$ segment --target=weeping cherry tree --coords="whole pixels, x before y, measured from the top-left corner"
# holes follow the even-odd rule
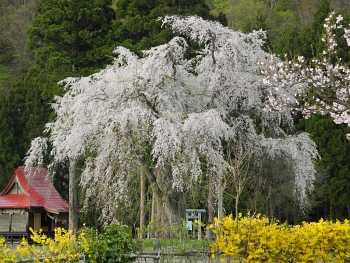
[[[233,144],[253,153],[255,166],[260,168],[267,162],[275,162],[283,160],[287,165],[274,176],[293,175],[293,193],[303,208],[307,205],[306,191],[312,186],[315,172],[313,162],[317,155],[315,145],[306,133],[295,134],[292,112],[287,106],[279,111],[265,111],[269,87],[264,83],[259,64],[267,61],[268,55],[261,47],[264,43],[264,32],[259,31],[248,34],[233,31],[216,22],[206,21],[198,17],[186,17],[171,16],[163,18],[163,26],[169,27],[177,36],[168,43],[143,52],[141,58],[122,46],[115,49],[116,58],[113,64],[101,71],[88,77],[66,79],[61,82],[67,92],[53,104],[57,119],[47,125],[47,139],[34,139],[26,161],[27,167],[38,165],[43,160],[42,156],[47,148],[52,148],[50,153],[54,164],[72,160],[83,160],[80,185],[84,193],[84,207],[91,205],[101,208],[101,221],[107,223],[115,220],[118,204],[129,202],[128,197],[130,174],[143,172],[153,192],[152,219],[165,226],[179,221],[179,214],[170,195],[175,192],[180,193],[190,190],[193,183],[205,176],[208,180],[208,205],[209,221],[214,215],[213,207],[217,207],[219,216],[223,214],[222,195],[225,186],[222,182],[227,166],[227,146]]]

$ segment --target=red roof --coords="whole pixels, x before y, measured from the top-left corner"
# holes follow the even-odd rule
[[[48,172],[46,168],[33,168],[30,174],[26,173],[23,166],[16,169],[14,174],[5,188],[0,194],[0,209],[17,208],[23,208],[42,207],[48,212],[58,214],[68,212],[68,203],[62,198],[53,185],[48,175]],[[17,194],[10,192],[16,182],[18,182],[19,186],[23,191]]]
[[[28,196],[24,194],[10,194],[8,195],[0,196],[0,208],[25,208],[30,207],[30,201]]]

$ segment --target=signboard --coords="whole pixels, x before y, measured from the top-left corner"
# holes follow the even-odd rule
[[[194,232],[193,223],[193,221],[197,221],[198,227],[198,237],[199,241],[201,239],[202,225],[201,220],[202,222],[202,214],[206,213],[206,210],[204,209],[186,209],[186,227],[188,231]]]
[[[197,219],[201,218],[201,214],[207,213],[205,209],[186,209],[186,219]]]

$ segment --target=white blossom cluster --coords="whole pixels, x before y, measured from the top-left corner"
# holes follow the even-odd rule
[[[270,86],[268,102],[266,108],[268,110],[280,110],[283,108],[291,108],[302,111],[306,118],[315,113],[330,114],[336,124],[347,124],[350,128],[350,69],[337,55],[337,50],[338,44],[336,40],[336,32],[344,30],[343,33],[349,47],[350,47],[350,29],[344,29],[342,23],[343,17],[332,12],[326,19],[324,24],[325,34],[322,40],[326,47],[320,59],[313,59],[309,64],[303,57],[299,57],[294,61],[288,61],[283,62],[272,56],[269,62],[263,63],[262,72],[265,77],[265,83]]]
[[[28,152],[26,160],[26,168],[29,173],[31,168],[44,165],[44,158],[48,149],[48,139],[46,138],[38,137],[34,139],[33,139],[31,143],[31,147],[29,151]]]
[[[56,114],[56,120],[47,126],[49,140],[53,148],[51,153],[56,163],[69,159],[84,159],[84,164],[81,179],[81,183],[86,201],[98,203],[103,209],[103,220],[110,220],[113,208],[119,201],[124,201],[129,190],[128,185],[129,176],[142,166],[152,172],[152,167],[158,167],[162,172],[156,176],[164,178],[164,188],[181,191],[191,186],[191,182],[205,173],[219,180],[223,176],[225,164],[224,143],[232,139],[244,147],[252,148],[260,156],[256,161],[268,158],[274,162],[274,155],[288,160],[292,165],[294,174],[296,179],[296,189],[305,193],[306,182],[312,181],[315,173],[313,161],[317,154],[314,145],[307,135],[293,136],[293,123],[290,111],[283,109],[279,112],[268,112],[264,111],[268,88],[264,86],[258,62],[266,60],[267,55],[262,49],[265,34],[260,31],[248,34],[233,31],[216,22],[209,22],[197,17],[182,17],[172,16],[163,18],[164,26],[168,26],[177,36],[168,43],[153,48],[144,52],[143,56],[139,57],[123,47],[118,47],[115,51],[117,58],[112,65],[97,73],[87,77],[67,79],[63,81],[66,91],[65,96],[57,98],[54,107]],[[41,146],[34,140],[27,161],[28,166],[32,164]],[[188,56],[191,42],[197,42],[201,48],[191,51],[194,55]]]

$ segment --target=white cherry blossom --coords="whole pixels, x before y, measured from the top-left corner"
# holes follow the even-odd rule
[[[342,62],[337,53],[338,44],[336,40],[336,31],[342,31],[349,47],[350,47],[350,29],[344,29],[342,24],[343,18],[332,12],[326,19],[324,24],[325,34],[322,40],[325,44],[326,48],[323,52],[323,56],[319,59],[314,59],[308,63],[302,56],[294,61],[287,60],[283,62],[271,55],[269,62],[262,62],[262,72],[265,77],[265,83],[270,86],[268,99],[266,105],[267,110],[273,110],[290,109],[302,111],[306,118],[315,113],[325,114],[329,114],[337,124],[347,124],[350,128],[350,69],[348,65]],[[346,137],[350,137],[349,133]]]

